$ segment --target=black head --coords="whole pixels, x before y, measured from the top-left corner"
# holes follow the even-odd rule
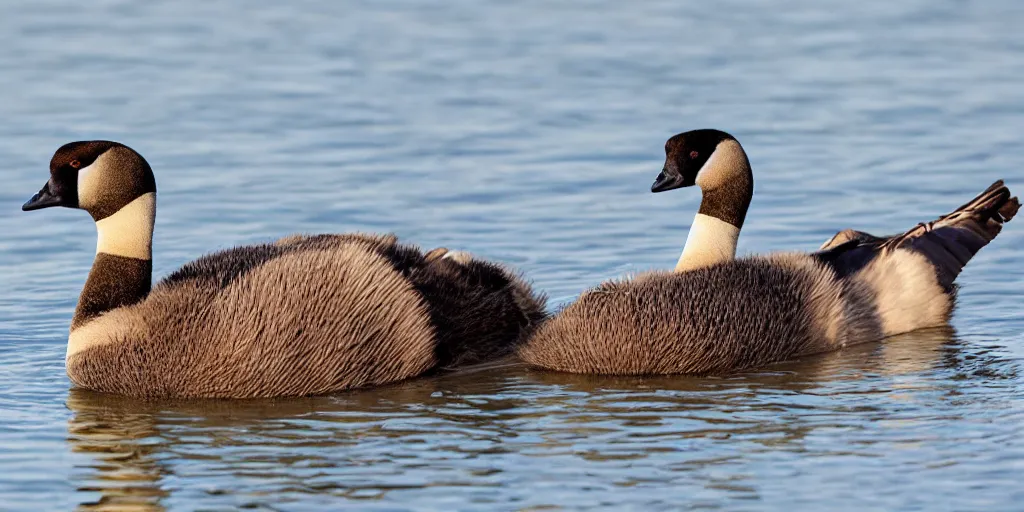
[[[651,188],[651,192],[660,192],[678,188],[696,185],[698,175],[721,142],[736,139],[726,132],[712,129],[700,129],[677,134],[669,139],[665,146],[666,160],[662,171],[658,176]]]
[[[108,216],[143,194],[156,191],[155,180],[148,164],[138,153],[119,143],[108,141],[82,141],[65,144],[56,151],[50,162],[50,178],[40,191],[22,206],[23,212],[57,206],[85,209],[97,220]]]

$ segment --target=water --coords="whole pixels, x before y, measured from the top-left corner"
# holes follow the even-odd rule
[[[1024,500],[1024,321],[1021,317],[1024,225],[1013,224],[965,270],[953,331],[927,332],[727,378],[608,378],[549,374],[512,365],[323,398],[252,402],[140,403],[71,389],[62,368],[68,321],[92,257],[96,235],[86,214],[65,209],[22,214],[17,208],[44,183],[52,150],[70,140],[111,137],[145,154],[156,171],[160,194],[154,268],[158,277],[206,251],[302,231],[390,231],[428,247],[447,245],[516,264],[559,304],[607,277],[674,264],[700,196],[695,189],[652,195],[646,191],[661,165],[664,139],[687,128],[716,127],[733,132],[749,151],[757,180],[756,195],[740,245],[741,253],[813,248],[841,227],[890,232],[949,211],[1000,177],[1023,191],[1024,5],[1013,0],[824,3],[807,0],[753,2],[471,1],[245,2],[93,2],[8,0],[0,8],[0,147],[5,173],[0,198],[0,509],[211,509],[316,510],[347,505],[360,510],[722,509],[735,510],[1013,510]]]

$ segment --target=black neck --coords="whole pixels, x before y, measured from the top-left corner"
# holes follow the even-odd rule
[[[145,298],[150,292],[152,276],[152,261],[101,253],[97,255],[87,281],[79,299],[71,326],[72,330],[107,311],[136,303]]]
[[[732,179],[711,190],[702,190],[702,201],[698,213],[714,217],[738,228],[742,228],[753,194],[753,177],[748,170],[743,176]]]

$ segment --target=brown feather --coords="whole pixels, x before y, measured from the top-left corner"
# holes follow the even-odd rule
[[[394,235],[345,234],[286,237],[272,244],[239,247],[204,256],[167,277],[138,305],[111,310],[72,333],[96,345],[68,359],[68,374],[76,384],[90,389],[142,397],[214,397],[231,398],[318,394],[403,380],[435,368],[477,363],[508,355],[544,317],[544,300],[513,274],[493,264],[474,261],[470,268],[441,259],[430,262],[416,247],[398,244]]]
[[[845,325],[831,325],[843,316],[842,284],[833,278],[830,270],[809,256],[796,254],[759,258],[748,258],[682,273],[657,272],[641,275],[632,280],[606,283],[590,291],[542,326],[519,352],[524,361],[535,366],[578,373],[643,374],[688,373],[711,374],[764,365],[802,355],[840,348],[846,339]]]
[[[530,285],[514,272],[499,265],[474,258],[464,264],[444,257],[447,249],[439,248],[424,254],[415,246],[399,243],[394,235],[341,234],[289,238],[291,246],[330,247],[346,243],[359,243],[388,260],[396,271],[408,279],[422,296],[429,311],[437,336],[437,356],[439,366],[445,368],[481,363],[511,353],[546,317],[544,296],[533,291]]]
[[[333,250],[296,251],[270,259],[221,287],[214,280],[190,279],[162,282],[139,304],[110,311],[81,328],[94,331],[101,341],[68,359],[68,374],[77,385],[95,390],[147,398],[164,397],[213,397],[232,398],[314,394],[397,381],[421,374],[436,365],[434,335],[427,308],[409,282],[394,271],[385,259],[354,244]]]

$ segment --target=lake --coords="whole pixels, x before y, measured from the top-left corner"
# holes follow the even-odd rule
[[[426,247],[449,246],[516,265],[559,306],[605,278],[674,265],[701,197],[696,188],[652,195],[648,188],[662,167],[664,140],[678,132],[711,126],[734,133],[750,154],[757,190],[740,242],[740,253],[813,249],[841,228],[893,233],[948,212],[999,178],[1024,194],[1024,3],[1017,1],[910,0],[825,3],[809,0],[694,2],[674,1],[265,1],[94,2],[7,0],[0,9],[0,147],[4,170],[0,204],[0,510],[289,510],[677,510],[1020,510],[1024,462],[1024,221],[1013,222],[960,275],[959,307],[949,330],[926,331],[733,376],[630,378],[567,375],[530,370],[512,362],[375,389],[307,399],[144,403],[72,389],[63,369],[68,325],[95,249],[95,230],[85,212],[58,209],[23,214],[19,208],[46,180],[52,151],[71,140],[107,138],[130,144],[152,163],[160,191],[153,264],[158,278],[205,252],[300,232],[385,231]]]

